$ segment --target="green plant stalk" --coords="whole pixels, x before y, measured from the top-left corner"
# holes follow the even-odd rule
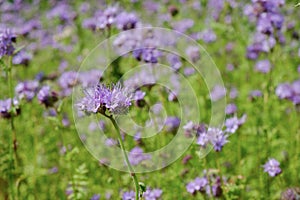
[[[8,80],[9,96],[11,99],[11,107],[13,112],[10,118],[10,124],[12,132],[12,135],[10,135],[9,149],[10,159],[11,170],[13,170],[14,169],[14,152],[15,154],[17,160],[16,151],[16,135],[14,123],[14,117],[15,111],[13,103],[13,98],[12,77],[12,72],[11,74],[12,68],[12,56],[9,56],[8,59],[8,63],[6,67],[6,75]],[[11,195],[11,199],[14,200],[16,199],[15,194],[14,182],[12,173],[10,173],[9,179],[10,191]]]
[[[125,149],[123,141],[121,135],[119,127],[116,122],[114,118],[111,116],[107,117],[110,119],[114,126],[117,132],[118,140],[120,144],[120,146],[122,150],[125,160],[129,170],[134,182],[135,186],[135,199],[138,200],[139,200],[139,183],[136,175],[132,166],[129,161],[128,156]]]

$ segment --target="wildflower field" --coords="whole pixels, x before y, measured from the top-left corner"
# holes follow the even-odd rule
[[[94,200],[108,199],[137,200],[237,199],[300,200],[300,4],[295,0],[146,0],[98,1],[36,0],[0,0],[0,200],[45,200],[49,199]]]

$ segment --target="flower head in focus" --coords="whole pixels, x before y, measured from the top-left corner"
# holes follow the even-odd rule
[[[102,84],[97,84],[95,87],[86,89],[85,92],[85,97],[78,103],[79,109],[86,112],[87,113],[99,113],[103,114],[107,111],[114,115],[123,115],[128,113],[129,106],[131,105],[131,101],[133,100],[133,95],[129,92],[128,88],[123,88],[119,82],[111,87],[108,87]]]

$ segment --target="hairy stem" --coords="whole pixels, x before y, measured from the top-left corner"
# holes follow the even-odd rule
[[[125,149],[123,141],[121,135],[119,127],[116,122],[114,118],[111,116],[107,117],[110,119],[114,126],[117,131],[118,140],[124,156],[126,164],[127,164],[129,170],[134,182],[135,186],[135,199],[138,200],[139,200],[139,183],[136,175],[132,166],[129,161],[128,156]]]
[[[12,133],[9,138],[10,138],[9,146],[10,162],[11,167],[10,165],[11,172],[9,178],[10,191],[11,199],[14,200],[16,199],[15,194],[15,187],[13,174],[12,174],[15,167],[15,163],[13,162],[17,159],[16,152],[17,149],[16,144],[16,135],[14,123],[14,115],[16,111],[15,110],[13,102],[14,95],[13,95],[12,76],[12,72],[11,74],[12,68],[12,58],[10,55],[8,58],[8,61],[6,69],[6,74],[8,85],[9,92],[9,96],[11,99],[11,108],[13,112],[12,113],[10,119],[10,124]],[[15,155],[15,160],[14,157],[14,153]]]

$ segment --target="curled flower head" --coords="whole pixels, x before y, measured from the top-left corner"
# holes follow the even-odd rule
[[[12,55],[15,49],[13,45],[14,42],[16,42],[16,36],[12,33],[10,29],[6,29],[4,30],[0,30],[0,58],[1,58],[6,55],[8,56]]]
[[[110,88],[102,84],[97,84],[95,87],[86,89],[85,92],[85,97],[80,101],[78,105],[80,110],[84,111],[88,113],[100,113],[105,114],[106,111],[109,111],[111,114],[116,115],[120,115],[127,114],[128,112],[129,107],[133,98],[133,96],[129,91],[127,88],[123,88],[119,82],[111,87]]]

